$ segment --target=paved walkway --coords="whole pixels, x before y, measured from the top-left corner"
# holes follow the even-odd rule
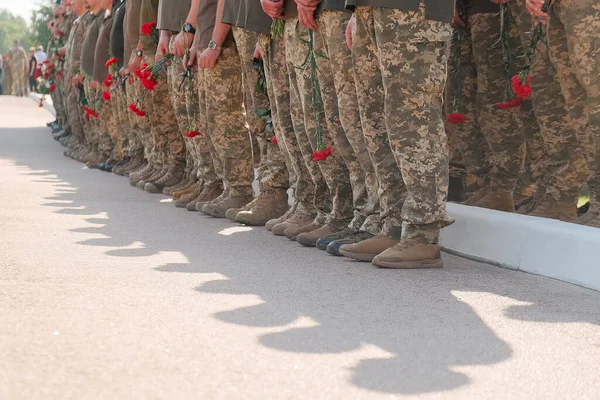
[[[328,255],[275,236],[260,228],[250,228],[174,208],[165,196],[148,194],[131,187],[125,178],[87,169],[62,155],[62,149],[44,125],[51,117],[30,99],[0,98],[0,399],[342,399],[413,398],[436,399],[600,399],[600,293],[541,277],[502,269],[446,255],[447,268],[433,271],[388,271]]]

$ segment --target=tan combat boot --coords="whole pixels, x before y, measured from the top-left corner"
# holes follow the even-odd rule
[[[297,236],[303,233],[308,233],[321,228],[322,224],[317,223],[313,221],[312,222],[303,226],[298,226],[300,227],[295,226],[288,228],[284,231],[284,235],[289,239],[295,241],[297,238]]]
[[[233,208],[242,208],[253,200],[253,194],[244,194],[246,195],[228,196],[224,199],[215,205],[212,209],[210,215],[216,218],[224,218],[227,210]]]
[[[201,192],[197,200],[196,206],[196,210],[201,212],[204,205],[221,198],[226,194],[223,189],[223,185],[219,181],[219,183],[212,184],[209,186],[205,186]]]
[[[188,192],[181,192],[181,196],[176,200],[175,199],[174,205],[178,208],[186,208],[187,205],[193,200],[198,197],[201,192],[202,188],[198,185],[192,189]]]
[[[309,232],[301,233],[296,236],[296,241],[300,244],[307,247],[315,247],[318,240],[323,237],[326,236],[343,231],[343,229],[338,229],[330,224],[326,224],[318,229],[313,230]]]
[[[219,203],[225,199],[229,196],[229,191],[228,189],[223,191],[220,195],[216,197],[212,200],[207,202],[206,203],[202,202],[201,203],[197,205],[197,210],[205,214],[210,215],[218,203]]]
[[[515,212],[513,193],[512,191],[494,189],[492,190],[488,190],[486,195],[478,201],[473,204],[473,206],[483,208],[491,209],[500,211],[511,212]]]
[[[443,264],[439,245],[430,243],[421,237],[416,239],[402,239],[399,243],[380,254],[373,259],[372,264],[380,268],[407,269],[441,268]]]
[[[250,210],[257,202],[260,196],[256,198],[254,198],[251,202],[240,208],[231,208],[225,212],[225,218],[234,221],[236,220],[236,216],[239,212],[244,211]]]
[[[284,222],[291,217],[294,213],[292,209],[288,209],[286,213],[281,216],[282,217],[272,219],[266,222],[265,226],[268,231],[272,231],[273,227],[276,225]]]
[[[346,257],[361,261],[366,261],[370,262],[378,255],[401,241],[399,240],[390,238],[383,235],[379,235],[375,237],[353,244],[345,244],[339,248],[339,253]]]
[[[234,219],[240,223],[252,226],[260,226],[264,225],[269,221],[286,213],[289,209],[287,193],[285,189],[274,189],[270,188],[262,191],[255,203],[249,209],[238,212]]]
[[[298,229],[314,221],[315,216],[300,212],[295,213],[295,214],[285,221],[272,227],[272,233],[277,236],[284,236],[286,230],[291,227],[295,227]]]

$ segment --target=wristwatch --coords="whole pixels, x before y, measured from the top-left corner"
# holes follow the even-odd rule
[[[221,45],[220,47],[215,41],[211,40],[208,44],[208,49],[212,50],[221,49]]]
[[[196,33],[196,29],[189,23],[185,22],[182,27],[182,31],[186,33],[194,34]]]
[[[140,57],[140,59],[143,55],[143,51],[141,50],[136,50],[136,57]]]

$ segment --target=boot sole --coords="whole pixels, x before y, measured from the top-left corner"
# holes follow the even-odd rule
[[[438,268],[442,268],[444,264],[442,259],[436,259],[434,260],[411,261],[401,262],[390,262],[375,260],[373,260],[373,265],[379,268],[388,269],[423,269]]]
[[[339,253],[344,256],[358,261],[368,262],[372,262],[375,257],[379,254],[373,254],[357,253],[341,250],[340,248]]]

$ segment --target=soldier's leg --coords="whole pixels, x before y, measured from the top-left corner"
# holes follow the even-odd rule
[[[508,80],[505,73],[503,53],[500,44],[500,17],[493,13],[480,13],[469,16],[468,22],[471,28],[473,51],[477,72],[477,119],[483,135],[491,150],[490,155],[490,160],[492,167],[490,174],[490,191],[484,197],[473,205],[503,211],[514,212],[513,192],[518,178],[523,171],[525,148],[525,136],[524,125],[519,119],[521,112],[520,108],[501,109],[496,105],[503,100]],[[508,39],[511,47],[519,55],[522,51],[516,26],[512,34]],[[517,72],[515,67],[512,76]]]
[[[287,220],[272,227],[272,232],[276,235],[282,235],[286,234],[288,238],[295,239],[299,230],[306,226],[313,228],[324,224],[331,209],[331,197],[320,168],[312,159],[313,148],[311,144],[308,131],[314,133],[314,123],[311,118],[307,127],[305,119],[303,105],[299,83],[304,81],[302,74],[296,67],[301,65],[305,59],[308,48],[298,33],[299,25],[297,17],[285,21],[285,34],[284,38],[285,46],[286,69],[288,76],[289,90],[289,114],[291,118],[296,140],[295,145],[291,137],[286,143],[293,149],[297,149],[302,156],[302,164],[307,171],[299,176],[312,179],[312,185],[303,190],[299,187],[296,188],[296,194],[299,200],[295,213]],[[277,100],[277,107],[285,107],[283,98]],[[284,108],[280,108],[278,112],[283,113]],[[310,127],[311,123],[313,127],[311,131]]]
[[[583,149],[590,149],[587,155],[591,177],[588,181],[591,205],[590,210],[592,215],[597,214],[596,218],[586,223],[591,226],[600,227],[600,94],[600,10],[596,1],[589,0],[573,0],[553,4],[555,18],[549,22],[549,38],[551,49],[553,40],[551,28],[560,22],[564,28],[568,45],[568,53],[570,66],[578,84],[579,88],[572,82],[561,80],[564,92],[575,95],[571,98],[567,97],[571,115],[575,121],[581,121],[579,146]]]
[[[254,176],[252,161],[252,151],[248,133],[244,125],[243,110],[241,106],[243,100],[241,69],[239,61],[239,56],[235,47],[223,48],[216,68],[204,70],[205,81],[206,108],[208,124],[209,137],[223,165],[223,179],[228,192],[221,200],[204,205],[202,212],[213,216],[223,218],[227,209],[241,207],[252,201],[252,183]]]
[[[477,178],[475,182],[467,188],[465,204],[470,205],[479,200],[486,194],[489,188],[489,173],[492,167],[489,162],[489,146],[483,135],[479,125],[476,107],[477,101],[477,74],[473,51],[473,43],[470,25],[464,28],[460,27],[455,29],[450,45],[448,80],[445,92],[445,116],[444,121],[449,143],[450,157],[451,161],[458,152],[464,164],[467,175]],[[447,116],[457,111],[465,115],[466,121],[462,124],[454,124],[449,122]],[[457,93],[459,80],[461,81],[460,93]],[[457,74],[460,66],[460,80]]]
[[[377,181],[372,162],[366,149],[358,108],[354,66],[351,52],[346,43],[345,33],[351,14],[338,11],[325,11],[318,16],[320,28],[315,34],[315,50],[326,57],[316,56],[319,74],[319,79],[323,82],[322,89],[326,117],[333,140],[349,172],[354,210],[354,217],[346,228],[324,238],[320,243],[322,248],[331,242],[357,232],[370,216],[377,219],[379,215],[379,200],[377,194]]]
[[[280,217],[288,210],[287,190],[289,186],[289,178],[283,154],[280,150],[278,145],[272,141],[274,134],[272,122],[267,128],[267,114],[272,108],[269,99],[269,82],[265,82],[263,91],[258,87],[259,73],[253,65],[252,59],[258,44],[258,33],[236,28],[234,28],[234,36],[240,57],[246,102],[246,120],[250,129],[250,134],[257,139],[261,152],[259,167],[259,174],[260,194],[257,199],[239,210],[234,209],[228,210],[228,218],[237,219],[238,212],[243,212],[244,222],[253,225],[263,225],[269,220]],[[268,63],[268,60],[263,60],[263,65]],[[268,66],[264,66],[265,71]]]
[[[326,146],[331,146],[333,151],[331,156],[325,160],[316,163],[328,187],[331,198],[331,212],[327,217],[325,223],[335,230],[343,230],[349,224],[353,217],[352,191],[348,169],[341,156],[340,150],[334,141],[330,128],[334,128],[335,124],[339,125],[339,116],[325,114],[324,110],[315,110],[312,105],[313,85],[319,84],[325,101],[329,92],[330,98],[335,98],[333,83],[333,77],[330,71],[320,71],[318,83],[310,81],[310,65],[303,65],[305,59],[309,49],[308,44],[308,30],[297,23],[290,28],[294,29],[293,42],[287,41],[294,58],[292,62],[295,67],[303,67],[296,70],[296,86],[304,118],[305,133],[313,152],[317,150],[317,132],[320,128],[323,142]],[[314,222],[299,230],[299,234],[317,229],[323,224],[320,220]],[[321,201],[320,211],[326,212],[327,201]],[[288,20],[286,24],[286,30],[292,21]],[[334,100],[329,100],[333,103],[338,103]]]
[[[536,50],[536,59],[532,67],[531,74],[536,77],[531,81],[533,107],[545,145],[544,160],[538,162],[544,169],[544,175],[538,179],[539,185],[534,201],[519,209],[519,213],[528,214],[535,212],[537,216],[568,220],[576,218],[576,210],[577,198],[584,178],[575,178],[582,174],[586,166],[585,159],[578,148],[577,141],[577,124],[569,114],[566,101],[559,82],[563,79],[570,81],[574,80],[568,67],[558,69],[558,60],[568,54],[565,35],[560,33],[560,28],[554,24],[554,28],[549,25],[548,30],[554,30],[552,47],[558,59],[551,58],[547,46],[541,42]],[[515,0],[509,3],[519,29],[523,47],[530,45],[532,20],[526,9],[524,0]]]
[[[169,86],[166,75],[158,78],[158,85],[146,95],[152,100],[149,106],[149,114],[152,134],[156,141],[156,147],[159,159],[163,170],[145,181],[144,190],[154,193],[162,192],[164,187],[173,185],[182,181],[186,158],[185,146],[176,120],[169,90]],[[148,63],[154,62],[154,58],[149,56]]]
[[[267,222],[267,229],[271,229],[275,233],[282,234],[286,225],[280,225],[277,230],[273,228],[277,225],[286,222],[292,218],[296,221],[300,221],[302,215],[307,220],[312,220],[317,213],[314,206],[315,186],[302,154],[296,132],[305,131],[301,112],[296,114],[296,118],[292,118],[290,84],[286,62],[286,43],[284,37],[271,38],[267,35],[262,35],[260,43],[265,63],[265,68],[270,91],[269,95],[277,140],[280,151],[285,157],[291,185],[293,189],[294,200],[290,211],[287,216]],[[294,218],[295,213],[299,214]]]
[[[349,240],[332,243],[327,249],[331,254],[342,255],[361,261],[370,261],[377,255],[399,241],[402,229],[401,211],[406,195],[406,189],[397,163],[391,150],[385,119],[384,93],[383,79],[378,60],[372,7],[360,7],[355,11],[356,21],[353,33],[352,57],[355,64],[359,111],[366,147],[373,163],[379,186],[380,212],[379,220],[369,220],[360,228],[364,233]]]
[[[384,8],[374,8],[373,13],[380,68],[382,72],[385,91],[385,116],[391,148],[398,163],[408,192],[402,211],[403,226],[401,242],[374,258],[373,263],[381,267],[415,268],[420,267],[440,267],[442,263],[438,243],[440,230],[453,222],[446,211],[446,201],[448,190],[448,154],[446,134],[444,129],[442,101],[447,69],[446,47],[451,35],[450,24],[425,20],[425,10],[422,6],[418,13]]]

